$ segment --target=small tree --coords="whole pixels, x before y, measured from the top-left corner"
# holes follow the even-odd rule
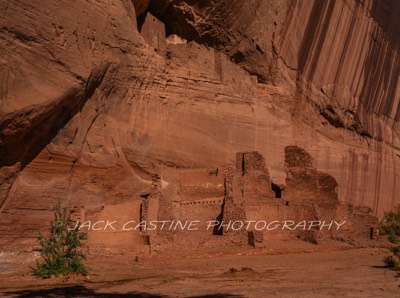
[[[380,227],[380,231],[383,235],[387,235],[400,236],[400,205],[397,205],[394,211],[392,211],[385,213],[384,219],[382,221]]]
[[[54,223],[52,220],[48,236],[44,236],[39,231],[38,242],[42,248],[40,253],[43,260],[43,262],[37,262],[34,270],[34,274],[40,277],[47,278],[53,275],[57,276],[61,275],[65,275],[69,273],[77,273],[86,275],[88,272],[88,268],[82,263],[86,258],[85,254],[80,251],[80,248],[84,246],[83,241],[87,239],[87,234],[82,232],[76,227],[75,228],[71,217],[73,212],[72,210],[67,211],[67,208],[61,208],[59,201],[55,206],[54,215]]]
[[[397,205],[394,211],[389,212],[385,213],[384,219],[382,221],[380,227],[380,232],[385,235],[388,235],[388,240],[395,245],[389,248],[393,255],[385,257],[383,260],[387,266],[395,269],[400,271],[400,262],[398,261],[400,257],[400,246],[398,245],[400,233],[400,205]]]

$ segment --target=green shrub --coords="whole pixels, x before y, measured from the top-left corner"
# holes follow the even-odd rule
[[[394,211],[389,212],[385,213],[384,219],[382,221],[380,227],[380,233],[384,235],[395,235],[400,236],[400,205],[397,205]]]
[[[384,258],[383,261],[385,263],[387,267],[394,268],[396,265],[396,258],[395,260],[394,256],[388,256]]]
[[[388,249],[391,251],[395,256],[396,256],[400,258],[400,246],[394,246]]]
[[[45,236],[39,233],[38,240],[39,243],[42,248],[40,253],[43,260],[43,262],[37,262],[34,270],[34,274],[40,277],[47,278],[53,275],[58,276],[70,273],[77,273],[86,275],[88,272],[88,268],[82,263],[86,258],[85,254],[80,251],[80,248],[84,246],[83,241],[87,239],[87,234],[74,227],[72,217],[71,219],[72,211],[69,211],[65,208],[61,208],[59,203],[57,203],[54,212],[54,222],[51,220],[51,226],[49,229],[49,235]]]
[[[388,237],[388,239],[391,243],[396,244],[398,243],[398,237],[392,232],[391,232]]]

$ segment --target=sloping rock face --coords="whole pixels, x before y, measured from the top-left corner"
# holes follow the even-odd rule
[[[181,212],[180,218],[190,218],[193,210],[183,203],[170,204],[161,198],[154,209],[142,201],[155,196],[154,189],[164,187],[163,197],[198,200],[208,218],[219,217],[228,189],[218,175],[209,181],[203,175],[217,169],[236,169],[238,152],[259,152],[269,173],[242,180],[247,190],[259,180],[269,181],[281,189],[292,186],[291,205],[299,195],[299,206],[314,204],[300,200],[311,186],[299,178],[304,171],[312,174],[309,183],[323,182],[318,195],[325,204],[317,204],[319,209],[338,210],[363,218],[363,207],[378,218],[399,202],[400,140],[399,27],[396,23],[400,15],[399,1],[333,1],[191,1],[52,1],[26,1],[0,2],[0,246],[7,251],[32,251],[38,229],[44,229],[50,221],[54,204],[57,200],[81,210],[81,217],[87,220],[140,220],[141,210],[154,218],[176,218],[176,212]],[[123,247],[138,249],[148,245],[141,232],[90,231],[91,245],[113,247],[118,251]],[[312,159],[312,166],[306,162],[301,169],[290,171],[286,159],[292,155],[296,158]]]

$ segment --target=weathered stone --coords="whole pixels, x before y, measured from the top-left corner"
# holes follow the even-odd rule
[[[351,242],[358,237],[367,237],[379,218],[398,203],[400,162],[399,87],[399,28],[397,18],[400,7],[397,1],[268,1],[254,1],[244,5],[239,1],[174,1],[133,1],[135,12],[129,1],[26,1],[0,2],[0,230],[0,244],[5,250],[30,251],[36,243],[36,229],[45,229],[51,219],[54,203],[60,199],[63,205],[81,207],[87,220],[103,217],[139,218],[141,205],[149,204],[147,217],[160,219],[189,218],[193,213],[208,219],[224,218],[245,219],[264,209],[262,217],[278,218],[315,219],[334,216],[352,222],[347,228],[323,237],[314,231],[297,236],[317,242],[329,237]],[[151,242],[160,247],[174,245],[219,245],[214,236],[224,230],[213,230],[185,243],[185,237],[171,233],[165,236],[135,234],[125,240],[126,245]],[[147,11],[165,24],[158,23],[157,30],[137,30],[136,15],[144,18]],[[119,236],[94,232],[92,246],[111,245],[118,251]],[[295,233],[264,233],[263,240],[297,237]],[[236,164],[237,152],[245,152],[245,172]],[[248,244],[248,235],[242,232],[236,242]],[[358,225],[364,219],[368,226]],[[168,36],[175,33],[180,39]]]

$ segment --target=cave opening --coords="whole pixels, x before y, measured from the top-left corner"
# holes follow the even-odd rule
[[[275,194],[275,198],[280,198],[278,199],[282,198],[283,189],[281,188],[277,185],[273,183],[271,183],[271,188],[272,190]]]
[[[257,77],[257,83],[261,84],[265,84],[270,80],[269,75],[264,74],[251,68],[246,67],[246,58],[250,53],[244,50],[230,51],[232,41],[230,36],[221,36],[221,32],[225,30],[223,25],[218,22],[209,22],[205,20],[201,20],[202,16],[201,12],[210,9],[215,5],[221,5],[207,0],[201,0],[197,1],[193,0],[181,1],[173,2],[175,1],[152,0],[146,5],[141,5],[137,12],[137,29],[142,33],[143,24],[145,23],[146,15],[150,14],[155,17],[158,21],[162,22],[165,28],[165,37],[176,36],[188,43],[194,41],[198,43],[214,49],[227,55],[232,62],[242,66],[249,74]],[[264,51],[256,42],[253,50],[264,55]],[[193,8],[188,10],[187,6]]]
[[[199,35],[192,24],[194,21],[193,16],[187,15],[177,7],[169,3],[167,4],[152,0],[150,4],[145,11],[141,12],[137,17],[137,27],[139,32],[141,32],[147,16],[150,13],[153,23],[158,21],[163,23],[165,27],[165,35],[169,36],[174,34],[188,41],[199,39]]]

